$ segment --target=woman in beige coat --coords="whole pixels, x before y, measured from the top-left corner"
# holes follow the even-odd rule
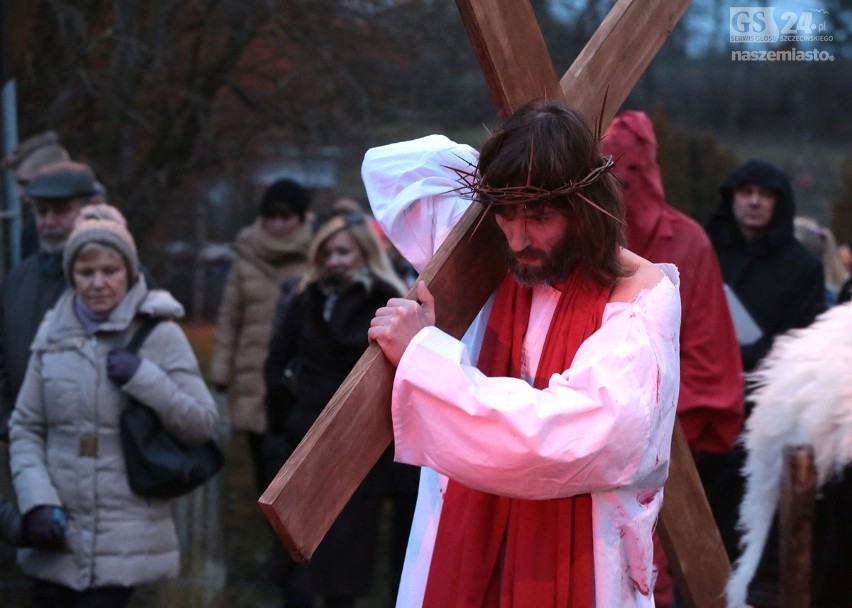
[[[307,252],[311,237],[310,225],[305,221],[310,201],[309,192],[293,180],[283,179],[272,184],[263,195],[257,220],[238,234],[235,244],[237,256],[229,272],[220,305],[214,350],[208,374],[209,382],[220,391],[228,390],[232,428],[246,432],[258,493],[265,489],[263,470],[262,438],[267,429],[263,366],[268,353],[268,345],[273,314],[283,283],[301,277],[306,267]]]
[[[201,376],[195,356],[180,327],[173,320],[183,315],[182,307],[165,291],[149,290],[139,272],[135,245],[118,211],[106,205],[87,206],[67,242],[63,256],[64,270],[71,286],[45,318],[34,341],[29,365],[10,424],[12,473],[23,518],[24,549],[19,552],[19,563],[33,581],[36,608],[119,608],[127,604],[135,585],[178,574],[179,550],[170,501],[139,497],[130,491],[119,435],[119,417],[130,396],[152,408],[170,433],[185,444],[199,444],[213,437],[218,417],[214,402]],[[143,316],[162,318],[135,355],[124,348]]]

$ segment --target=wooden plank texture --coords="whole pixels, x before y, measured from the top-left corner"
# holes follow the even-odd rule
[[[779,570],[782,574],[779,583],[779,608],[811,608],[811,598],[812,538],[816,507],[817,475],[812,446],[789,446],[785,449],[778,509],[779,531]]]
[[[657,530],[669,560],[676,583],[685,606],[689,608],[726,608],[724,589],[730,574],[730,563],[708,503],[687,442],[679,423],[676,422],[672,440],[670,473],[665,488],[664,500]]]
[[[308,559],[350,497],[392,439],[389,408],[393,371],[375,346],[371,346],[279,473],[261,497],[258,504],[295,560]],[[469,234],[478,223],[481,207],[473,205],[422,275],[437,299],[438,326],[456,336],[461,334],[497,284],[504,271],[498,253],[499,234],[492,222],[483,222],[473,234]],[[527,61],[528,41],[511,33],[533,31],[534,15],[531,10],[505,10],[501,5],[525,5],[529,3],[492,0],[457,0],[494,99],[504,108],[514,108],[531,99],[553,95],[554,83],[527,80],[532,63]],[[624,35],[621,28],[612,26],[606,34],[594,36],[580,58],[600,53],[610,54],[619,60],[600,63],[594,76],[608,88],[607,107],[613,115],[666,37],[646,31],[640,53],[628,46],[636,41]],[[574,67],[568,72],[579,74],[561,82],[566,98],[594,123],[604,97],[584,94],[588,68]],[[641,5],[649,13],[670,13],[672,4],[683,11],[688,0],[622,0],[612,9],[622,15],[634,15],[633,5]]]
[[[618,111],[621,105],[652,60],[688,6],[690,0],[649,0],[641,2],[629,0],[619,0],[610,11],[605,19],[560,81],[561,87],[567,99],[591,120],[596,119],[600,111],[601,101],[607,96],[607,103],[603,122],[606,126]]]
[[[477,57],[492,98],[499,113],[505,118],[525,102],[538,98],[559,97],[561,92],[554,68],[531,5],[527,1],[483,0],[457,0],[457,6]]]
[[[394,369],[384,357],[379,347],[373,344],[369,346],[305,437],[260,498],[259,505],[293,558],[299,561],[308,560],[361,481],[392,441],[390,400]],[[473,319],[478,309],[455,305],[470,298],[483,303],[505,272],[499,253],[501,236],[493,221],[479,222],[481,207],[476,205],[451,232],[446,244],[435,256],[421,275],[436,299],[437,326],[459,338]]]

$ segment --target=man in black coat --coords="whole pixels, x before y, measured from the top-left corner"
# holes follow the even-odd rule
[[[41,167],[26,187],[25,196],[32,209],[35,220],[39,249],[8,272],[0,285],[0,437],[6,438],[8,421],[27,368],[30,345],[44,315],[56,302],[67,285],[63,274],[61,260],[65,243],[83,206],[95,201],[99,196],[97,183],[91,168],[84,164],[70,161],[62,161]]]
[[[808,326],[825,307],[823,267],[821,261],[803,247],[794,237],[795,200],[789,177],[780,169],[764,160],[750,160],[732,172],[721,187],[721,203],[705,227],[717,253],[724,281],[757,326],[750,336],[739,335],[744,372],[753,371],[769,351],[775,337],[789,330]],[[744,452],[739,448],[730,454],[702,455],[697,464],[715,518],[730,558],[735,559],[739,553],[739,533],[734,529],[745,484],[740,471],[744,460]],[[746,398],[746,416],[751,409]]]
[[[744,369],[750,372],[767,353],[775,336],[791,329],[808,326],[824,308],[824,276],[821,261],[797,241],[794,234],[795,203],[792,188],[786,174],[770,163],[760,160],[751,160],[731,173],[721,188],[721,204],[705,226],[717,253],[725,283],[732,289],[762,331],[762,336],[754,342],[741,343]]]

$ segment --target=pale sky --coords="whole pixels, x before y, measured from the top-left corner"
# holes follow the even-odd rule
[[[731,7],[773,7],[776,24],[779,30],[787,24],[797,25],[809,23],[816,25],[825,22],[818,10],[824,10],[823,0],[787,0],[770,2],[758,0],[693,0],[683,19],[689,33],[687,44],[687,53],[696,56],[700,56],[710,50],[725,52],[732,48],[741,49],[747,47],[751,49],[767,48],[759,44],[731,44],[729,30]],[[589,4],[588,0],[550,0],[554,15],[570,19],[583,12]],[[834,27],[829,24],[823,32],[815,32],[834,36],[835,42],[815,43],[824,45],[827,50],[839,51],[843,41],[847,40],[852,28],[852,10],[847,9],[844,16],[847,26],[844,31],[831,31]],[[799,42],[800,48],[812,48],[812,43]],[[615,2],[603,2],[603,8],[609,9]],[[800,29],[797,33],[804,34],[804,30]]]

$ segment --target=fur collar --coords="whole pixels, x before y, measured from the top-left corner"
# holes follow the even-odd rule
[[[848,382],[848,373],[852,365],[852,302],[830,308],[806,328],[792,331],[776,338],[771,351],[747,380],[754,388],[751,398],[755,404],[741,439],[748,453],[744,470],[746,489],[739,516],[743,550],[727,587],[729,608],[745,607],[746,591],[759,563],[779,497],[783,450],[787,445],[813,445],[819,487],[852,461],[852,387]]]

